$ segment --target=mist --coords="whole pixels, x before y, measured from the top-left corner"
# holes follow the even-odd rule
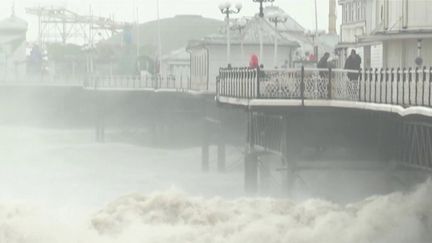
[[[349,6],[345,1],[275,1],[265,2],[261,14],[258,3],[243,0],[241,4],[210,1],[108,1],[90,0],[82,2],[28,0],[0,4],[0,154],[0,243],[169,243],[238,243],[242,242],[259,243],[346,243],[432,243],[432,170],[431,81],[431,38],[418,29],[412,12],[407,16],[394,2],[364,1]],[[426,0],[406,7],[424,19],[421,8],[432,8]],[[383,30],[400,13],[405,22]],[[392,31],[400,26],[409,36],[398,39]],[[382,24],[376,15],[378,3],[382,8]],[[358,36],[358,25],[364,25],[365,36]],[[354,58],[361,62],[350,68]],[[343,11],[354,6],[358,11]],[[402,55],[396,47],[405,48]]]

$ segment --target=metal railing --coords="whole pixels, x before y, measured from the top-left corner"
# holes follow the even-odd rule
[[[0,86],[63,86],[67,87],[69,86],[78,87],[83,85],[83,77],[69,77],[69,78],[62,76],[45,75],[39,74],[27,74],[19,76],[20,75],[12,76],[0,76]]]
[[[129,90],[143,90],[141,89],[158,90],[165,89],[178,91],[185,90],[189,89],[189,85],[188,78],[186,84],[182,78],[178,79],[174,77],[166,76],[135,76],[119,75],[117,76],[90,76],[85,80],[84,84],[84,88],[89,89],[103,89],[120,90],[124,89]]]
[[[432,67],[393,69],[367,69],[358,71],[337,69],[308,69],[303,67],[299,69],[277,70],[262,70],[242,68],[221,69],[217,84],[217,96],[247,99],[268,99],[335,100],[356,101],[407,106],[432,106]]]

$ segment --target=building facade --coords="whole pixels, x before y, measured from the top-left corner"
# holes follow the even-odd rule
[[[230,65],[233,67],[244,67],[248,66],[251,55],[257,55],[260,63],[266,68],[274,68],[292,64],[295,52],[300,46],[296,40],[287,38],[285,34],[275,30],[274,26],[269,22],[258,17],[253,17],[247,21],[242,30],[231,32],[231,46]],[[216,79],[219,73],[219,68],[228,66],[227,59],[227,42],[225,33],[220,33],[208,36],[201,40],[191,41],[188,46],[188,50],[191,55],[191,88],[195,90],[215,90],[216,86]],[[278,55],[275,65],[274,55],[275,41],[276,35],[278,39]]]
[[[176,87],[186,88],[189,84],[190,76],[190,53],[186,51],[186,48],[181,48],[168,54],[163,56],[161,60],[161,68],[160,72],[162,76],[170,79],[175,82]]]
[[[342,20],[340,41],[338,47],[340,57],[343,60],[349,55],[350,49],[356,49],[363,58],[363,66],[367,68],[372,67],[413,67],[425,65],[432,65],[432,14],[432,1],[426,0],[418,0],[414,1],[406,0],[339,0],[339,3],[342,7]]]

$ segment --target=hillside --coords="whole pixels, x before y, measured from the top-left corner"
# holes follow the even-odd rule
[[[186,46],[189,40],[194,39],[200,39],[207,35],[217,32],[223,27],[224,23],[223,21],[207,18],[197,15],[181,15],[171,18],[161,19],[160,21],[162,49],[162,53],[166,54],[178,49]],[[155,54],[157,49],[158,37],[157,33],[158,27],[158,21],[153,21],[145,23],[139,25],[139,34],[140,44],[143,54],[150,55]],[[107,41],[111,44],[119,44],[123,35],[120,34]],[[132,31],[132,35],[133,43],[135,43],[136,38],[136,27]]]

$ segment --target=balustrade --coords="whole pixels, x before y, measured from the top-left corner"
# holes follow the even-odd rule
[[[365,69],[360,71],[336,69],[311,69],[263,70],[244,68],[221,69],[218,79],[217,97],[228,97],[246,99],[290,99],[313,100],[333,100],[356,101],[385,104],[392,104],[404,106],[432,106],[432,68],[421,67],[423,68],[405,68]]]

